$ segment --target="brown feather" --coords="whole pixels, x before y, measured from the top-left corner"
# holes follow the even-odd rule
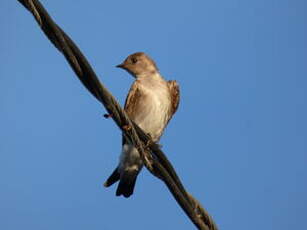
[[[170,80],[169,82],[168,80],[168,86],[170,90],[171,100],[171,109],[170,114],[168,119],[168,123],[169,121],[175,113],[177,110],[179,105],[180,97],[180,91],[178,83],[174,80]]]
[[[142,101],[138,99],[142,96],[142,95],[141,91],[138,88],[138,83],[136,80],[132,85],[130,89],[127,97],[125,103],[124,109],[130,119],[134,120],[135,117],[140,111],[136,109],[141,107],[137,105]],[[122,144],[124,145],[126,143],[124,135],[122,137]]]
[[[141,106],[139,106],[139,103],[141,103],[140,97],[142,97],[142,94],[138,87],[138,81],[135,81],[131,87],[125,103],[124,109],[130,118],[130,119],[134,120],[135,117],[140,111]]]

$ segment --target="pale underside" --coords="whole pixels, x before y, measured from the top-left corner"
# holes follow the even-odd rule
[[[141,78],[136,80],[131,87],[125,103],[125,110],[131,119],[145,132],[150,135],[153,141],[158,141],[162,134],[167,124],[177,109],[179,102],[179,89],[178,84],[174,81],[166,81],[159,75],[148,78]],[[123,169],[126,170],[140,170],[142,163],[138,152],[134,147],[129,145],[123,141],[123,147],[120,161],[119,170]]]

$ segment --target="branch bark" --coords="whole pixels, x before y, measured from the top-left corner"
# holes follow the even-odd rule
[[[52,19],[42,5],[38,0],[18,0],[24,7],[32,13],[35,19],[47,37],[64,56],[79,79],[87,89],[98,101],[102,103],[114,121],[124,134],[127,140],[137,148],[147,169],[154,175],[164,182],[178,203],[197,228],[201,230],[217,230],[217,227],[209,214],[205,211],[197,200],[186,191],[173,167],[165,155],[157,144],[151,141],[150,137],[130,119],[113,96],[100,82],[94,71],[82,53],[76,45],[70,38]],[[132,129],[123,129],[125,125],[129,125]]]

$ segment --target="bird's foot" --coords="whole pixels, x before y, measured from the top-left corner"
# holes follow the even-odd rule
[[[130,125],[125,125],[121,127],[126,131],[128,131],[132,129]]]
[[[152,139],[152,137],[150,133],[148,133],[146,134],[150,137],[149,138],[146,143],[145,146],[145,148],[149,148],[151,145],[155,143]]]
[[[146,134],[150,137],[147,141],[145,145],[145,148],[149,148],[151,145],[155,144],[158,148],[162,148],[162,145],[157,142],[159,141],[153,141],[153,139],[150,133],[148,133]]]
[[[107,113],[103,115],[105,119],[106,118],[107,119],[113,116],[112,114],[107,114]]]

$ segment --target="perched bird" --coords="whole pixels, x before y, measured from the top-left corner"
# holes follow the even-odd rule
[[[167,81],[161,76],[155,63],[149,56],[142,52],[137,52],[127,57],[122,64],[116,66],[123,69],[124,69],[136,79],[131,87],[126,100],[124,109],[128,115],[144,132],[149,134],[154,142],[157,142],[161,136],[166,126],[178,108],[179,100],[179,86],[176,81]],[[105,188],[110,186],[119,180],[119,184],[116,193],[117,196],[123,195],[124,197],[128,197],[132,195],[137,177],[143,166],[142,160],[136,148],[132,145],[126,142],[123,135],[123,142],[122,151],[118,166],[104,184]]]

